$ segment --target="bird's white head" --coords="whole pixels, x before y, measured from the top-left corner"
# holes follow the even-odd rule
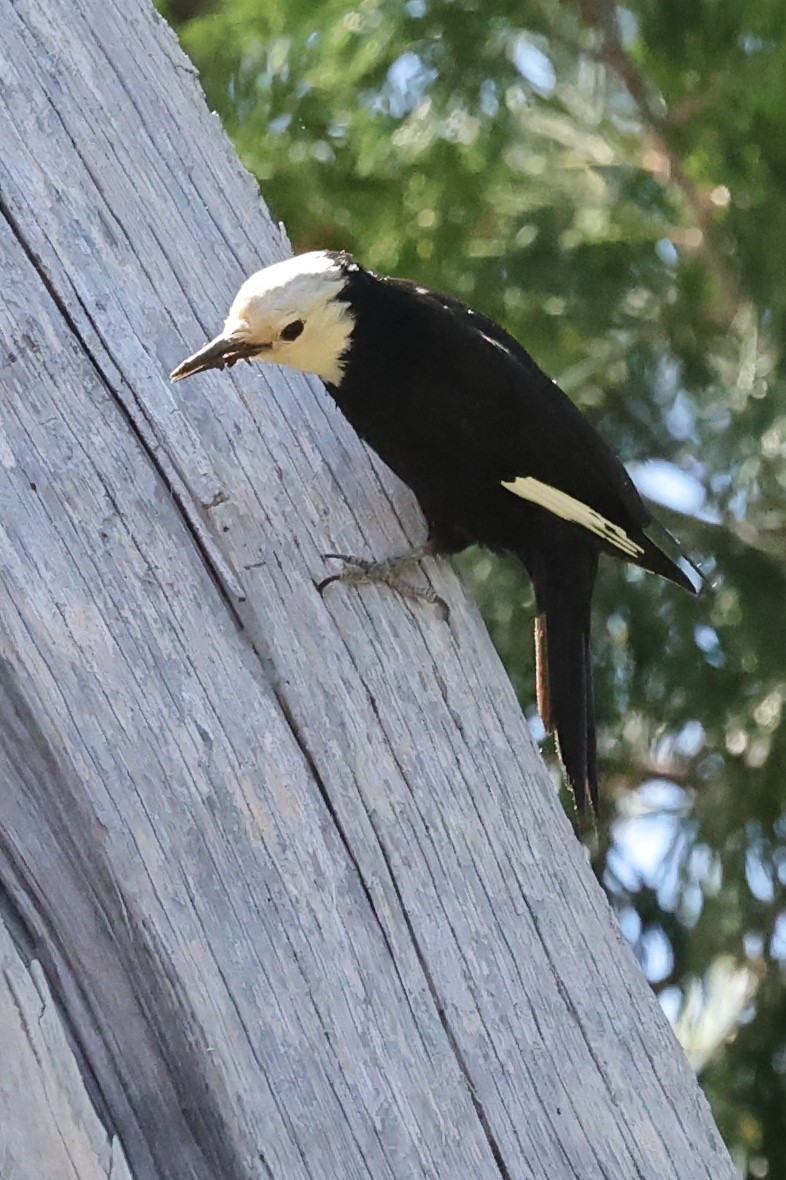
[[[340,383],[354,322],[349,303],[341,300],[340,295],[347,282],[349,268],[356,265],[346,256],[323,251],[315,251],[278,262],[254,274],[243,283],[232,304],[221,334],[179,365],[170,376],[176,381],[210,368],[224,368],[243,358],[264,360],[315,374],[325,381],[336,385]]]

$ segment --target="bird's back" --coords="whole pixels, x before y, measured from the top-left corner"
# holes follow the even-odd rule
[[[358,432],[415,492],[431,525],[454,537],[448,548],[460,548],[473,541],[495,548],[517,550],[523,533],[540,532],[549,522],[560,535],[562,522],[514,496],[501,484],[527,476],[576,499],[635,537],[642,548],[645,565],[684,585],[689,585],[677,566],[643,535],[652,518],[625,469],[585,417],[555,383],[546,377],[524,348],[498,325],[457,301],[401,280],[381,280],[361,269],[351,276],[346,293],[354,307],[356,322],[343,380],[332,394]],[[615,549],[596,539],[598,548]]]

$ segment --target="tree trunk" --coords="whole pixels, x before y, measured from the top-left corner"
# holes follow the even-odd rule
[[[144,0],[0,0],[0,363],[4,379],[0,418],[0,917],[0,1172],[5,1180],[91,1180],[96,1177],[312,1180],[355,1178],[722,1180],[735,1174],[683,1055],[623,940],[558,803],[485,630],[446,563],[427,563],[425,572],[452,609],[450,623],[377,587],[316,589],[328,550],[388,555],[422,533],[410,496],[367,453],[314,380],[247,366],[170,387],[168,370],[217,328],[241,278],[288,251],[213,117],[173,36]]]

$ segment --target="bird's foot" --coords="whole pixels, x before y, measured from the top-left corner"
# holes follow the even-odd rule
[[[403,570],[416,564],[431,552],[426,546],[406,554],[379,561],[371,561],[347,554],[327,553],[322,556],[327,560],[337,560],[345,563],[342,570],[323,579],[316,587],[321,594],[330,583],[339,581],[354,585],[382,583],[410,600],[422,602],[434,607],[445,622],[449,620],[449,609],[445,601],[429,587],[413,585],[401,576]]]

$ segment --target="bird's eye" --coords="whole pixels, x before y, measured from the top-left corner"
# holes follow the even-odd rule
[[[280,335],[280,339],[289,342],[293,341],[299,337],[303,331],[304,325],[303,320],[296,320],[291,322],[281,329]]]

